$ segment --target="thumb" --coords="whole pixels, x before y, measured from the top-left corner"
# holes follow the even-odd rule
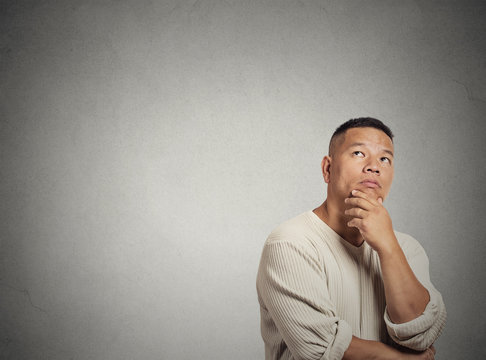
[[[378,201],[381,205],[383,203],[383,199],[380,197],[379,196]]]

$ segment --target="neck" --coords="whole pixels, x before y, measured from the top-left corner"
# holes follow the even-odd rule
[[[324,202],[324,203],[312,211],[333,230],[345,240],[355,246],[360,246],[364,241],[361,234],[357,228],[347,226],[347,222],[352,218],[344,214],[345,208],[343,199],[342,206],[339,206],[328,197]]]

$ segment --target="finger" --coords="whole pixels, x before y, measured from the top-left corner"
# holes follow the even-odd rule
[[[436,354],[436,350],[434,346],[432,344],[429,349],[435,354]]]
[[[378,199],[378,202],[381,204],[383,204],[383,200],[380,196]]]
[[[355,197],[345,198],[345,203],[350,205],[353,206],[362,208],[362,209],[370,211],[373,207],[374,205],[367,200],[365,199]]]
[[[355,208],[348,209],[344,211],[345,215],[348,215],[354,217],[363,219],[366,215],[366,211],[361,208],[359,208],[355,207]]]
[[[352,196],[361,198],[367,200],[371,203],[375,205],[379,204],[378,203],[375,199],[369,196],[369,195],[362,191],[355,189],[351,191]]]
[[[362,219],[358,218],[353,218],[353,219],[348,222],[347,221],[347,226],[350,227],[355,227],[359,229],[362,223]]]

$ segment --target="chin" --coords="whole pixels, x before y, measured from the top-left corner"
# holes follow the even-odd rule
[[[362,191],[375,199],[377,199],[380,197],[383,199],[386,197],[382,194],[381,193],[380,189],[372,188],[363,188]]]

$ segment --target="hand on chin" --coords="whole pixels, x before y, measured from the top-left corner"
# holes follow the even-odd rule
[[[352,189],[351,188],[350,195],[350,196],[354,196],[351,193],[352,190],[359,190],[365,193],[369,196],[376,200],[381,197],[383,200],[383,197],[379,188],[373,188],[369,187],[359,184],[359,185]]]

